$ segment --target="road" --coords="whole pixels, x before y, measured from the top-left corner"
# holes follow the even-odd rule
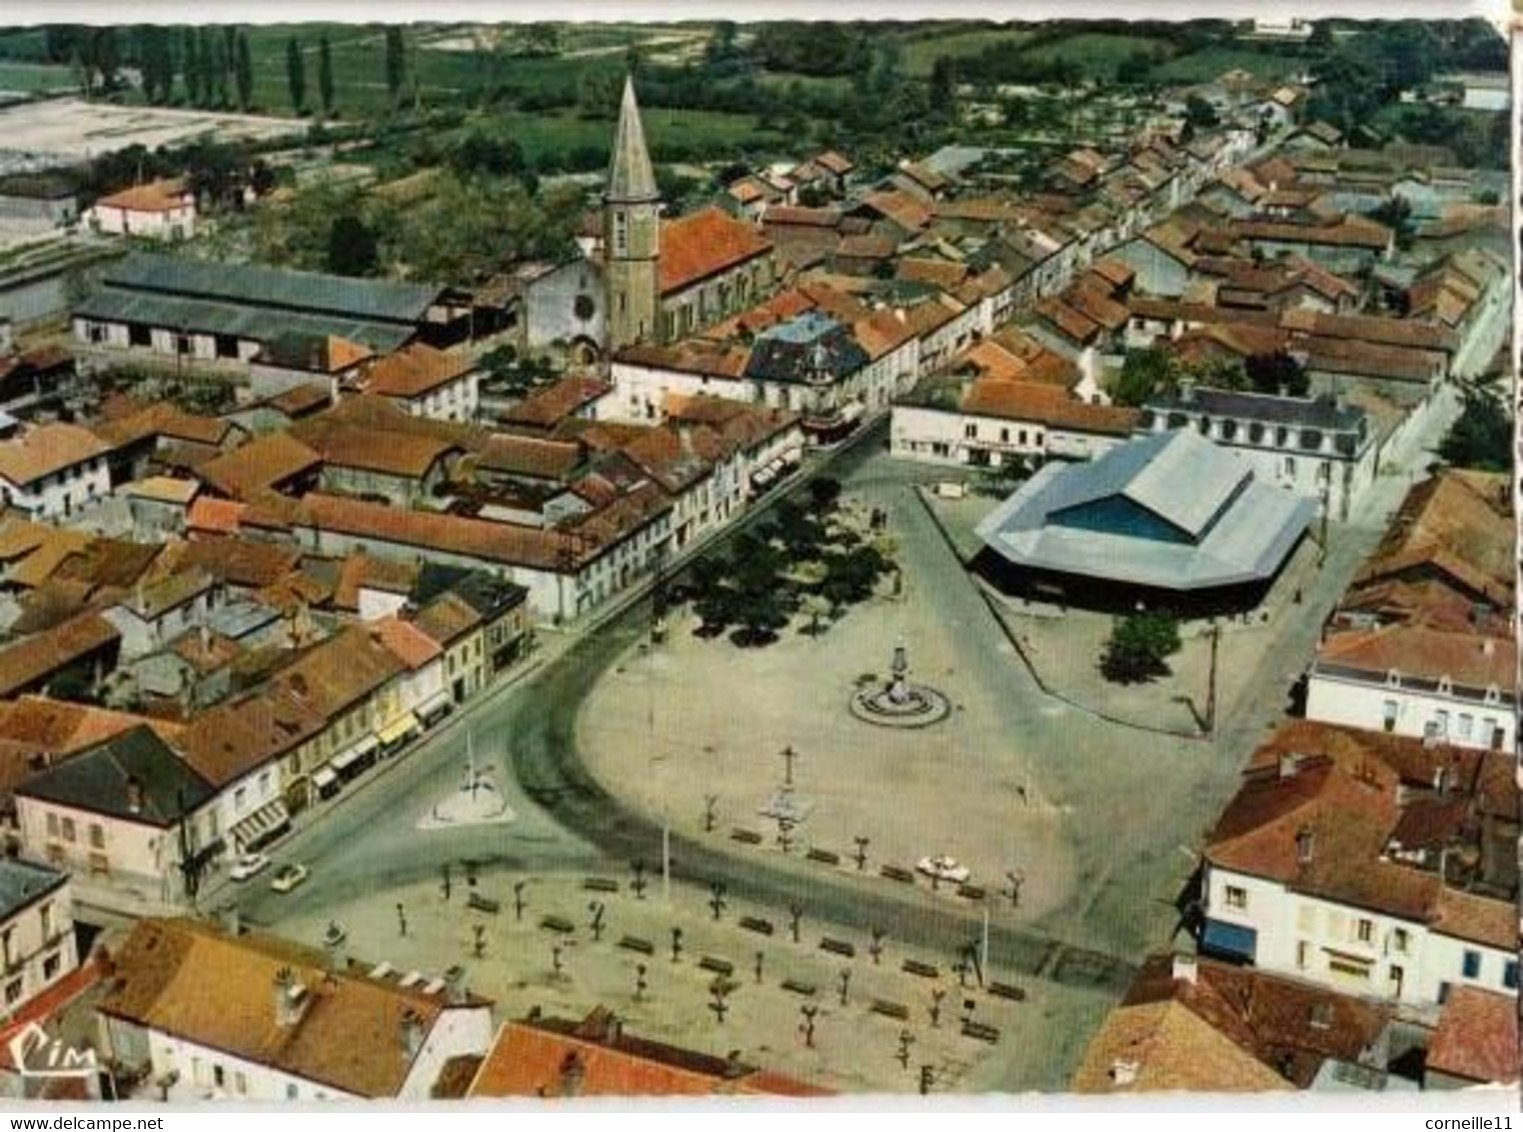
[[[508,687],[494,689],[400,763],[360,786],[346,802],[290,835],[275,856],[314,862],[313,880],[291,897],[275,897],[261,885],[240,893],[242,910],[251,922],[277,927],[283,918],[352,898],[358,886],[375,892],[433,877],[465,860],[527,877],[567,871],[599,871],[625,877],[635,860],[658,872],[663,831],[657,821],[612,796],[581,764],[574,740],[577,715],[588,691],[649,629],[649,603],[640,599],[594,631],[563,642],[540,670]],[[1255,676],[1253,701],[1239,706],[1196,769],[1179,814],[1169,813],[1169,828],[1149,830],[1144,852],[1119,851],[1110,842],[1109,812],[1094,805],[1082,832],[1091,866],[1085,899],[1064,914],[1031,926],[1004,921],[996,909],[990,933],[990,961],[1005,969],[1076,985],[1121,989],[1129,981],[1139,952],[1162,942],[1156,925],[1167,913],[1138,906],[1168,900],[1167,885],[1189,871],[1188,860],[1163,861],[1177,842],[1193,843],[1190,820],[1209,821],[1232,790],[1246,753],[1283,713],[1284,691],[1310,655],[1321,620],[1379,534],[1377,524],[1340,529],[1303,619],[1263,654]],[[863,933],[876,926],[904,943],[953,956],[977,937],[981,926],[976,908],[873,876],[809,866],[780,854],[733,846],[719,833],[703,838],[671,835],[673,881],[701,885],[721,879],[735,895],[778,910],[800,903],[809,917]],[[878,459],[876,436],[830,458],[830,470],[867,502],[891,506],[916,584],[935,588],[947,604],[947,615],[968,637],[971,679],[994,680],[1026,721],[1018,737],[1051,766],[1050,796],[1087,801],[1085,778],[1115,772],[1103,761],[1075,760],[1073,727],[1052,727],[1050,707],[1028,676],[1003,655],[992,620],[905,485],[936,473]],[[491,767],[518,819],[509,824],[420,833],[414,821],[462,781],[467,729],[472,733],[478,765]],[[1113,732],[1106,741],[1114,750],[1093,757],[1134,764],[1129,773],[1147,775],[1148,740]],[[1405,480],[1385,478],[1364,514],[1374,520],[1400,499]]]

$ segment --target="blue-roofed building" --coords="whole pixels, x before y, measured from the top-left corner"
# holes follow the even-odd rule
[[[1088,464],[1047,464],[987,517],[977,529],[1002,578],[1018,588],[1083,604],[1130,606],[1137,602],[1168,606],[1187,598],[1191,603],[1252,604],[1276,576],[1317,512],[1315,502],[1258,482],[1250,464],[1190,430],[1156,433],[1116,447]]]
[[[867,410],[861,386],[871,359],[849,327],[818,311],[808,311],[762,332],[754,341],[743,376],[755,385],[760,402],[802,414],[804,431],[816,442],[838,439],[856,427]]]
[[[73,971],[80,961],[73,926],[72,899],[68,873],[38,864],[0,857],[0,993],[0,1007],[7,1018],[14,1017],[26,1003]]]

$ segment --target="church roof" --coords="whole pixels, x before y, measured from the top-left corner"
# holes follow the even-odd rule
[[[660,196],[644,136],[643,127],[631,77],[626,77],[617,129],[613,147],[605,199],[617,202],[645,202],[658,200]]]

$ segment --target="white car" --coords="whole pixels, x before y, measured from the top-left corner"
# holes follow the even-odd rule
[[[277,872],[271,882],[271,890],[282,894],[289,893],[304,882],[310,874],[308,867],[300,864],[288,864],[281,867]]]
[[[271,860],[263,854],[257,853],[247,853],[239,856],[231,867],[229,875],[233,881],[241,882],[252,878],[269,866]]]
[[[970,869],[961,865],[952,857],[943,855],[921,859],[917,865],[918,871],[938,881],[957,884],[965,883],[970,878]]]

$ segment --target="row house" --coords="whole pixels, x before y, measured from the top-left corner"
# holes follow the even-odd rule
[[[475,419],[479,406],[480,373],[474,360],[463,355],[448,353],[420,342],[412,343],[372,364],[364,376],[364,391],[396,403],[412,416],[455,422],[470,422]]]
[[[110,495],[111,487],[106,444],[84,428],[67,423],[52,423],[25,428],[19,436],[0,441],[0,504],[23,512],[27,517],[46,520],[64,520]]]
[[[1518,824],[1512,766],[1505,756],[1300,720],[1287,723],[1253,758],[1240,787],[1210,835],[1204,852],[1202,948],[1203,952],[1355,994],[1431,1011],[1463,987],[1516,997],[1518,985],[1516,875],[1498,855],[1515,863]]]
[[[69,873],[27,861],[6,858],[0,860],[0,1018],[13,1019],[28,1003],[61,981],[80,965],[73,919],[73,890]]]
[[[1516,731],[1516,643],[1512,638],[1393,623],[1369,629],[1335,632],[1322,642],[1307,677],[1307,718],[1470,747],[1511,751]]]
[[[185,1103],[213,1100],[264,1104],[327,1101],[427,1102],[446,1067],[462,1058],[482,1058],[492,1043],[492,1003],[466,991],[457,968],[437,978],[402,971],[388,962],[363,962],[349,957],[340,944],[319,951],[271,936],[243,934],[220,925],[187,919],[147,919],[137,922],[113,958],[114,982],[96,1008],[102,1053],[119,1077],[142,1082],[143,1098]]]
[[[1252,464],[1258,482],[1271,484],[1315,501],[1329,517],[1347,522],[1374,481],[1380,446],[1367,413],[1359,408],[1340,404],[1329,398],[1298,398],[1197,387],[1186,380],[1175,394],[1154,397],[1145,405],[1138,422],[1139,434],[1189,427]]]

